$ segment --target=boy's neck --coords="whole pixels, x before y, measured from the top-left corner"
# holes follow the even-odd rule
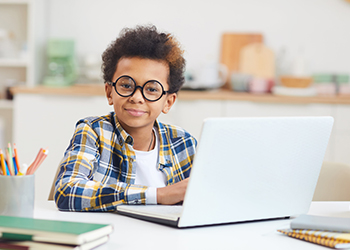
[[[146,127],[144,128],[140,128],[129,131],[127,131],[132,137],[134,142],[133,147],[135,150],[144,151],[148,151],[153,149],[155,144],[155,136],[153,132],[153,127]]]

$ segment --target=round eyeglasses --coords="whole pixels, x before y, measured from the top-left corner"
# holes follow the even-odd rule
[[[164,89],[161,83],[155,80],[150,80],[145,83],[141,88],[141,86],[137,86],[136,83],[132,77],[125,75],[118,77],[118,79],[114,82],[106,82],[109,84],[113,86],[115,90],[119,95],[123,97],[127,97],[131,96],[136,92],[137,88],[141,89],[142,96],[147,100],[151,102],[154,102],[158,100],[164,95],[168,93],[168,91],[164,91]]]

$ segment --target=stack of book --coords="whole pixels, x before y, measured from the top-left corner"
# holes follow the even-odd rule
[[[332,248],[341,249],[350,249],[350,218],[327,217],[323,216],[301,215],[300,216],[291,221],[290,229],[281,229],[277,231],[291,237],[303,240],[325,246]]]
[[[16,249],[23,250],[36,249],[51,250],[76,249],[85,250],[92,249],[108,241],[109,235],[113,230],[113,226],[106,224],[85,223],[77,222],[59,221],[38,219],[6,216],[0,216],[0,249]]]

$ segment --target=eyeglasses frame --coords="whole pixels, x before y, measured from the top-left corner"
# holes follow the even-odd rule
[[[150,102],[154,102],[159,100],[165,95],[169,93],[169,91],[164,91],[164,87],[163,86],[159,81],[155,80],[149,80],[145,82],[142,86],[137,85],[135,80],[130,76],[126,75],[121,75],[123,76],[118,77],[115,82],[109,81],[105,82],[112,86],[118,95],[122,97],[128,97],[133,96],[138,88],[140,88],[141,93],[144,99]],[[149,100],[149,99],[145,97],[143,90],[144,90],[144,86],[150,82],[156,82],[161,86],[162,92],[162,93],[158,99],[153,100]],[[131,94],[127,95],[123,95],[118,92],[116,86],[117,81],[123,77],[127,77],[131,79],[134,83],[135,84],[135,88]]]

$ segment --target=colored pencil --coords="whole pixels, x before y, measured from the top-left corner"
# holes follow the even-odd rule
[[[5,161],[5,165],[8,177],[9,176],[11,175],[9,169],[7,165],[6,160]]]
[[[7,171],[8,172],[6,167],[3,153],[1,149],[0,150],[0,160],[3,173],[3,175],[7,175]]]
[[[41,153],[38,161],[36,165],[33,170],[33,173],[37,170],[42,163],[44,161],[48,154],[48,150],[46,149],[42,151],[41,152]]]
[[[19,161],[18,158],[18,154],[16,144],[15,143],[13,144],[14,148],[14,153],[15,161],[17,169],[17,173],[19,173],[20,167]]]
[[[18,175],[18,169],[16,163],[15,158],[13,155],[12,161],[14,168],[14,174],[17,175]]]
[[[8,164],[11,169],[12,169],[13,175],[15,175],[16,174],[15,167],[13,163],[13,159],[11,145],[12,144],[8,143],[8,148],[7,148],[9,156],[8,154],[9,159],[8,157],[7,161],[8,159]]]
[[[34,173],[40,165],[45,158],[46,158],[48,151],[49,150],[45,150],[41,148],[40,149],[35,159],[31,165],[29,167],[27,171],[27,175],[29,175],[34,174]]]
[[[8,147],[9,148],[5,149],[5,155],[1,149],[0,150],[0,174],[13,176],[14,175],[29,175],[34,174],[34,173],[39,167],[48,155],[48,150],[46,149],[40,148],[40,149],[34,160],[29,166],[25,164],[24,163],[22,168],[19,163],[18,156],[17,148],[15,144],[13,144],[13,151],[12,151],[10,142],[9,144],[8,142]]]
[[[8,150],[5,150],[6,156],[7,165],[9,172],[11,176],[15,175],[14,172],[14,170],[12,164],[12,158],[10,158]]]
[[[37,164],[39,156],[43,149],[41,148],[40,147],[39,151],[34,160],[29,166],[27,170],[27,175],[31,175],[35,165]]]

